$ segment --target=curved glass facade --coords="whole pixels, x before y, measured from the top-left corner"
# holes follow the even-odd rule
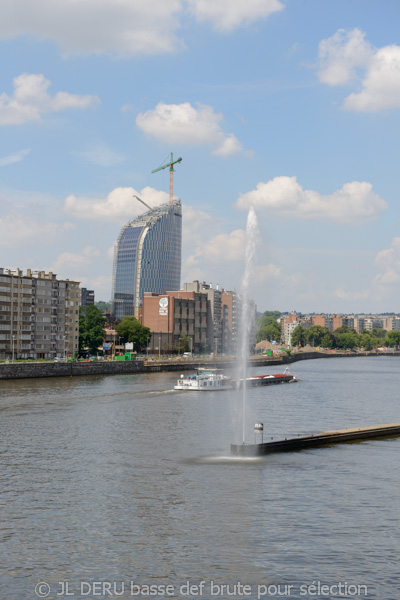
[[[138,316],[138,312],[141,306],[144,292],[152,292],[162,294],[168,291],[178,290],[180,286],[181,268],[182,210],[180,202],[175,200],[173,204],[165,204],[149,211],[131,221],[122,229],[114,249],[114,257],[112,295],[112,311],[115,317],[119,319],[129,315]]]

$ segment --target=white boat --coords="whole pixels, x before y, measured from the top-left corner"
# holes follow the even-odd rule
[[[174,387],[175,390],[211,391],[220,391],[235,388],[230,378],[218,372],[217,369],[205,369],[198,369],[195,374],[185,376],[183,375],[178,379],[177,383]]]

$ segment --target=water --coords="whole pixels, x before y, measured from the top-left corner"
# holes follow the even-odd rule
[[[255,210],[251,207],[248,215],[246,227],[245,262],[241,286],[241,301],[242,305],[241,309],[239,351],[237,354],[240,356],[240,373],[239,378],[246,379],[248,372],[248,363],[250,334],[255,325],[254,305],[250,302],[249,293],[250,284],[254,276],[254,272],[256,259],[256,250],[259,237],[258,223]],[[242,397],[242,441],[244,444],[246,437],[246,420],[247,388],[244,384],[241,391]]]
[[[7,600],[31,600],[50,590],[46,598],[172,598],[162,586],[170,585],[175,598],[316,598],[339,598],[337,586],[328,593],[317,595],[311,585],[367,585],[368,598],[398,599],[400,542],[399,469],[400,438],[375,440],[244,460],[230,457],[229,450],[235,430],[230,392],[171,392],[176,374],[135,375],[0,382],[1,529],[0,598]],[[305,360],[291,366],[300,383],[249,389],[246,434],[251,441],[254,419],[264,422],[265,437],[400,421],[398,357]],[[160,586],[155,594],[146,593],[145,585]],[[277,368],[259,368],[256,373],[277,372]],[[363,593],[346,597],[367,597]]]

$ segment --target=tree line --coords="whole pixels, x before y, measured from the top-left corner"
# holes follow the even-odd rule
[[[101,310],[95,305],[90,305],[85,307],[81,307],[79,322],[79,351],[86,349],[92,354],[97,354],[99,346],[102,346],[106,334],[105,329],[106,319],[103,315]],[[133,343],[133,350],[137,352],[143,348],[147,347],[151,337],[150,329],[141,325],[139,321],[133,316],[126,316],[115,326],[115,330],[123,344],[128,343]]]
[[[299,324],[294,330],[291,337],[291,345],[303,347],[308,344],[314,347],[321,347],[331,349],[346,349],[361,348],[368,351],[380,346],[395,347],[400,346],[400,331],[387,331],[379,328],[375,328],[370,331],[365,330],[358,334],[353,330],[344,325],[332,332],[328,328],[316,325],[307,328]],[[281,329],[277,320],[280,316],[279,311],[265,311],[258,321],[257,326],[257,341],[267,340],[271,342],[274,341],[281,342]]]
[[[79,322],[79,349],[80,353],[87,351],[93,355],[98,353],[98,349],[102,346],[106,334],[105,330],[106,320],[101,309],[98,306],[92,305],[81,307]],[[151,333],[150,328],[144,326],[133,316],[125,316],[121,321],[114,326],[116,332],[122,344],[133,343],[133,349],[136,353],[148,347],[151,337]],[[190,336],[186,335],[180,335],[178,343],[175,349],[176,353],[190,352],[192,344]],[[203,352],[209,351],[208,346],[204,345]]]

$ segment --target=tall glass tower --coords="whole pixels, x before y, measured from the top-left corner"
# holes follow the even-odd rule
[[[148,211],[129,222],[123,227],[114,248],[114,256],[112,290],[112,314],[119,319],[130,315],[139,316],[144,292],[153,292],[161,294],[180,289],[181,267],[182,211],[180,200],[174,200],[172,204],[168,203]]]

